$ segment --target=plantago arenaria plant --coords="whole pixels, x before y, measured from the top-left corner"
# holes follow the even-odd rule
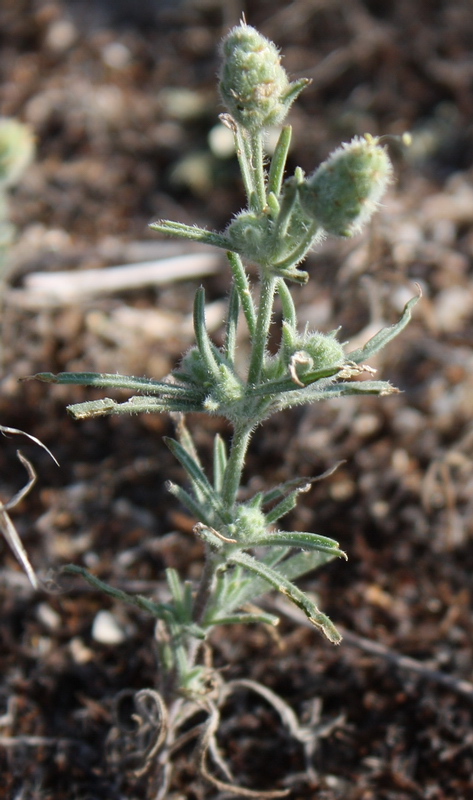
[[[114,598],[136,605],[156,618],[159,659],[159,692],[148,690],[135,695],[135,725],[145,730],[141,770],[153,759],[161,764],[162,784],[157,796],[164,797],[169,783],[171,754],[194,734],[198,738],[197,755],[201,774],[218,788],[241,796],[278,797],[285,791],[261,792],[236,786],[229,768],[217,751],[216,738],[221,704],[241,685],[261,694],[275,709],[292,734],[302,742],[309,755],[313,736],[298,725],[292,711],[273,693],[253,681],[226,682],[203,661],[203,644],[217,625],[239,623],[278,624],[278,617],[259,609],[255,601],[271,589],[302,610],[314,627],[336,645],[342,640],[334,624],[296,584],[295,579],[335,558],[347,558],[337,541],[318,533],[284,530],[279,524],[312,480],[295,478],[242,500],[241,481],[249,442],[256,428],[272,414],[291,407],[347,395],[387,395],[396,390],[387,382],[375,380],[365,362],[399,333],[409,321],[416,296],[406,306],[398,323],[379,332],[361,348],[347,352],[335,333],[300,330],[289,284],[305,284],[310,276],[298,266],[312,247],[328,234],[349,238],[368,222],[393,176],[388,154],[377,138],[366,135],[341,146],[308,178],[299,167],[292,177],[284,177],[292,128],[284,126],[269,164],[264,149],[266,128],[282,123],[293,101],[309,81],[290,82],[274,45],[244,22],[228,33],[221,46],[220,96],[227,109],[221,120],[233,133],[248,204],[221,233],[166,220],[150,225],[160,234],[213,245],[225,249],[232,277],[223,346],[216,346],[206,329],[204,288],[197,289],[194,304],[195,343],[172,374],[163,380],[88,373],[39,374],[41,381],[130,390],[137,393],[123,403],[109,398],[69,406],[69,412],[78,420],[105,415],[144,412],[171,412],[177,420],[177,438],[164,440],[186,474],[186,485],[168,484],[168,489],[195,519],[194,533],[203,543],[205,562],[198,587],[183,581],[173,568],[166,571],[170,598],[163,601],[128,595],[106,584],[78,566],[65,567]],[[183,415],[196,411],[225,418],[234,429],[229,445],[217,434],[214,443],[212,476],[205,473]],[[235,357],[237,326],[245,323],[252,346],[247,368],[237,367]],[[268,339],[276,296],[283,310],[277,354],[269,354]],[[244,263],[257,267],[257,286],[251,284]],[[192,729],[191,720],[198,710],[201,716]],[[367,372],[368,380],[352,380]]]

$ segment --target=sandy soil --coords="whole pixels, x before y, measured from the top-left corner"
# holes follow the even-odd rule
[[[310,283],[295,293],[301,317],[323,331],[340,326],[350,341],[396,319],[418,282],[424,291],[410,327],[372,364],[403,392],[390,398],[341,400],[273,418],[254,438],[247,479],[267,486],[293,476],[318,474],[340,459],[345,462],[332,477],[315,485],[289,523],[336,538],[349,555],[349,563],[335,563],[302,582],[347,635],[338,649],[293,620],[283,620],[278,641],[261,628],[218,631],[212,641],[214,663],[225,667],[225,677],[252,677],[280,693],[306,722],[315,715],[319,725],[312,775],[306,773],[299,746],[286,736],[272,710],[241,695],[228,709],[219,741],[241,784],[260,788],[291,787],[290,800],[467,800],[473,796],[472,672],[473,394],[473,145],[473,14],[469,0],[382,1],[298,0],[291,2],[197,0],[141,3],[76,0],[3,0],[0,6],[0,113],[30,123],[37,140],[37,158],[12,198],[12,215],[18,230],[3,303],[3,367],[0,422],[36,435],[56,454],[60,468],[30,442],[21,446],[39,474],[37,485],[11,515],[41,578],[68,561],[84,565],[114,585],[151,594],[162,592],[165,566],[173,566],[192,579],[199,575],[201,551],[191,534],[192,522],[165,492],[164,481],[181,474],[160,439],[173,428],[167,418],[118,418],[75,423],[66,415],[65,404],[102,395],[97,391],[17,381],[38,371],[88,370],[162,377],[191,343],[189,316],[195,287],[203,281],[214,315],[217,341],[229,278],[224,262],[215,272],[176,283],[171,270],[162,284],[64,295],[38,285],[37,273],[86,270],[200,252],[161,240],[146,228],[150,220],[165,217],[221,229],[243,203],[236,162],[220,151],[217,118],[221,110],[215,87],[218,40],[242,16],[281,46],[289,73],[314,79],[290,115],[295,132],[290,164],[311,171],[334,146],[356,134],[415,134],[409,153],[391,143],[398,178],[367,235],[345,242],[329,241],[309,258]],[[116,695],[155,685],[152,623],[137,612],[114,605],[76,580],[56,594],[32,590],[6,545],[1,544],[0,796],[13,800],[107,800],[153,798],[153,777],[136,781],[105,755]],[[180,754],[169,800],[215,798],[219,793],[198,780],[189,750]],[[17,441],[8,437],[0,450],[1,497],[4,503],[22,486],[26,475],[16,456]],[[122,637],[115,645],[101,642],[94,623],[101,608],[110,611]],[[189,420],[205,459],[220,421]]]

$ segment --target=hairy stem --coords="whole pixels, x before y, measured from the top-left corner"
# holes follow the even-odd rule
[[[272,315],[275,289],[276,285],[276,279],[272,274],[263,273],[261,277],[261,286],[257,320],[255,333],[252,344],[252,350],[248,378],[248,386],[255,386],[259,383],[264,362],[264,358]]]
[[[251,207],[255,196],[254,179],[254,174],[251,161],[251,153],[248,146],[248,140],[245,131],[235,124],[234,132],[236,151],[242,178],[249,206]]]
[[[255,188],[258,206],[258,211],[262,211],[266,205],[266,193],[265,176],[263,158],[263,145],[262,132],[258,131],[251,135],[250,142],[252,157],[252,164],[254,172],[254,178]]]
[[[240,484],[242,474],[246,455],[253,427],[253,422],[249,421],[235,426],[229,457],[225,471],[222,490],[222,502],[226,508],[231,509],[235,502]]]
[[[193,604],[193,621],[198,625],[204,617],[207,606],[212,593],[213,582],[217,565],[207,544],[205,563]]]

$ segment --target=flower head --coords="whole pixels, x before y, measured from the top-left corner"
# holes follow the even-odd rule
[[[286,71],[282,66],[278,50],[274,44],[251,26],[242,23],[232,29],[224,39],[221,46],[222,62],[219,87],[222,99],[236,123],[253,132],[281,123],[288,111],[291,104],[307,83],[305,79],[290,84]]]
[[[363,137],[355,137],[349,144],[344,144],[332,153],[326,161],[300,185],[299,190],[301,205],[307,213],[317,220],[327,233],[337,236],[349,237],[358,232],[369,220],[376,209],[382,196],[391,180],[392,166],[385,148],[379,145],[379,139],[367,134]]]

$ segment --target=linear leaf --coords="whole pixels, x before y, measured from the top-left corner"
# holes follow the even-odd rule
[[[79,420],[109,415],[148,413],[179,412],[186,413],[202,411],[201,402],[171,398],[167,399],[142,396],[135,396],[120,404],[110,398],[106,398],[69,405],[67,409],[73,418]]]
[[[226,466],[228,462],[226,445],[220,434],[217,433],[214,439],[213,454],[213,476],[214,488],[216,492],[220,493],[223,485],[223,480]]]
[[[254,613],[238,613],[221,616],[217,616],[209,619],[205,618],[204,624],[213,626],[235,624],[249,624],[260,623],[270,625],[274,627],[279,624],[279,618],[274,615],[262,611],[258,614]]]
[[[318,482],[332,475],[344,461],[339,461],[319,475],[310,477],[304,477],[291,479],[274,487],[263,494],[262,505],[266,505],[286,496],[291,492],[303,493],[308,491],[313,483]]]
[[[301,490],[295,490],[287,495],[283,500],[272,508],[266,515],[266,520],[268,524],[272,524],[290,512],[297,504],[298,496],[303,489]]]
[[[46,372],[33,375],[30,379],[36,379],[43,382],[58,384],[70,384],[88,386],[94,386],[100,388],[116,388],[143,392],[162,396],[173,397],[190,398],[190,393],[187,387],[164,381],[157,381],[152,379],[104,373],[74,372],[64,372],[56,374]]]
[[[347,559],[346,554],[339,549],[339,544],[333,539],[308,532],[299,532],[277,531],[277,532],[265,534],[263,538],[253,541],[245,541],[245,547],[279,545],[277,546],[297,547],[305,549],[317,550],[323,552]]]
[[[199,287],[195,293],[193,317],[194,323],[194,330],[199,353],[206,370],[214,379],[218,381],[219,377],[218,363],[207,331],[205,317],[205,292],[203,287]]]
[[[333,624],[327,616],[320,611],[312,600],[276,570],[272,569],[261,563],[246,553],[239,552],[231,554],[229,561],[240,565],[262,578],[275,589],[289,599],[304,612],[311,623],[323,632],[331,642],[337,644],[341,642],[341,637]]]
[[[206,501],[215,514],[224,522],[224,515],[221,500],[208,480],[199,464],[194,460],[183,446],[175,440],[169,437],[164,437],[164,441],[175,457],[181,464],[190,479],[196,497],[199,502]]]
[[[247,275],[240,257],[238,254],[232,251],[228,251],[227,256],[233,276],[234,284],[238,293],[240,301],[251,338],[254,336],[256,328],[256,314]]]
[[[237,289],[234,284],[232,284],[228,302],[228,311],[226,325],[224,347],[224,354],[226,359],[233,365],[235,355],[237,330],[238,326],[238,321],[240,306],[240,301]]]
[[[297,386],[297,385],[291,377],[275,379],[252,388],[252,396],[257,395],[268,396],[270,397],[277,393],[294,392]],[[338,364],[312,371],[299,376],[300,382],[304,384],[304,389],[320,380],[334,377],[343,369],[343,365]]]
[[[277,291],[281,302],[283,318],[287,325],[295,328],[297,324],[297,318],[296,311],[292,295],[283,279],[279,279],[277,286]]]
[[[86,569],[76,565],[68,565],[63,567],[61,571],[66,573],[79,575],[87,581],[92,586],[119,601],[135,606],[157,618],[164,619],[168,619],[173,612],[172,606],[160,603],[156,603],[140,595],[131,595],[106,583],[87,571]]]
[[[203,468],[199,458],[198,452],[191,434],[186,424],[185,418],[183,414],[179,414],[173,416],[177,439],[178,441],[184,449],[200,468],[203,472]]]
[[[312,551],[302,551],[291,556],[278,564],[278,570],[287,578],[292,580],[315,570],[334,559],[336,555],[334,551],[327,553],[316,550]]]
[[[292,129],[290,125],[282,127],[272,158],[268,178],[268,192],[273,192],[276,197],[280,194],[286,163],[288,153],[290,145],[292,133]]]
[[[170,236],[183,239],[190,240],[219,247],[228,250],[229,243],[226,237],[216,232],[200,228],[196,226],[189,226],[185,224],[167,220],[159,220],[149,225],[151,229],[159,233]]]
[[[275,407],[280,410],[342,396],[365,395],[387,396],[396,393],[400,393],[398,389],[388,382],[384,381],[354,381],[350,382],[341,382],[324,386],[319,388],[317,386],[309,387],[288,393],[277,401]]]
[[[207,525],[211,525],[212,520],[207,515],[206,511],[198,501],[190,495],[187,491],[177,484],[170,481],[166,482],[166,488],[197,520]]]
[[[422,294],[419,286],[419,294],[408,301],[405,306],[401,317],[398,322],[391,326],[382,329],[376,334],[362,347],[347,354],[347,358],[351,361],[357,364],[361,363],[369,358],[383,348],[389,342],[397,336],[407,325],[411,318],[413,308],[421,298]]]

